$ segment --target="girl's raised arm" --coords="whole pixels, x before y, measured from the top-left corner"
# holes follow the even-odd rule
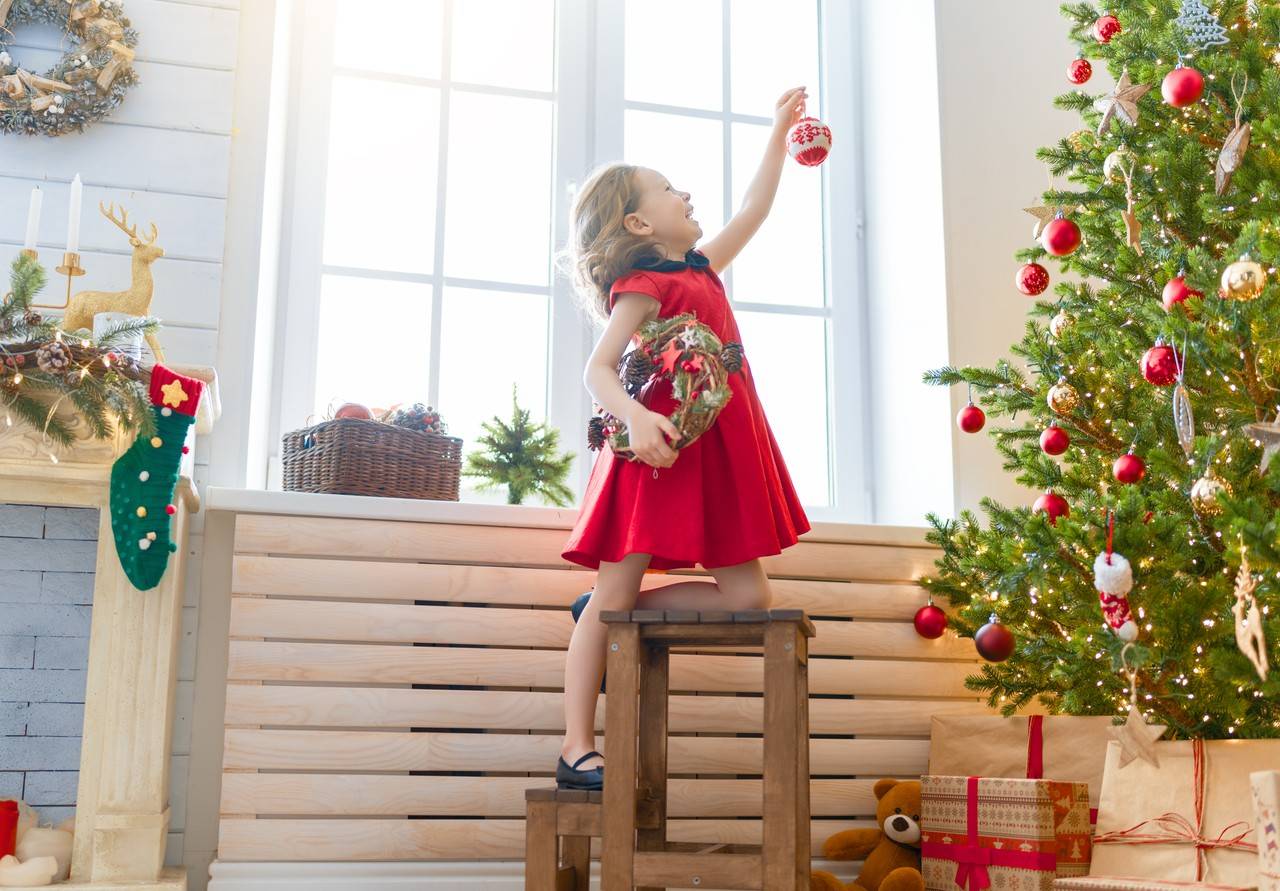
[[[781,96],[776,105],[774,126],[757,172],[746,192],[741,207],[720,233],[700,248],[717,274],[727,267],[756,232],[767,216],[777,191],[783,164],[787,156],[786,135],[791,126],[804,114],[805,86],[789,90]]]

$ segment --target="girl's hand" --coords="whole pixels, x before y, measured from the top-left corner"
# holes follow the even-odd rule
[[[650,410],[637,402],[626,420],[631,448],[638,458],[653,467],[670,467],[678,457],[678,453],[667,441],[664,434],[669,436],[674,440],[681,438],[680,432],[666,416]]]
[[[790,89],[780,97],[776,104],[775,113],[775,129],[786,131],[805,115],[805,101],[807,97],[806,88],[802,87]]]

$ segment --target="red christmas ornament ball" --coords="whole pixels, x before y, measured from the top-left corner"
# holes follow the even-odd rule
[[[1081,58],[1077,58],[1070,63],[1068,69],[1068,80],[1073,84],[1079,85],[1085,83],[1090,79],[1092,72],[1091,64],[1085,59]]]
[[[1093,28],[1093,34],[1096,40],[1100,43],[1109,43],[1111,39],[1122,31],[1122,27],[1118,19],[1113,15],[1107,14],[1098,18],[1095,22]]]
[[[989,622],[981,627],[975,634],[974,640],[978,653],[988,662],[1003,662],[1013,653],[1015,646],[1015,639],[1011,631],[1007,627],[1000,623],[998,617],[993,614]]]
[[[1027,296],[1035,296],[1045,292],[1050,282],[1049,274],[1046,268],[1040,264],[1032,262],[1021,267],[1016,274],[1015,283],[1018,289]]]
[[[1040,239],[1042,245],[1047,252],[1055,256],[1065,256],[1074,252],[1081,245],[1081,233],[1079,227],[1072,221],[1064,217],[1059,217],[1050,221],[1042,231]]]
[[[970,433],[977,433],[982,429],[985,423],[985,415],[981,408],[976,405],[970,403],[960,410],[956,417],[956,423],[963,432]]]
[[[1181,303],[1192,297],[1203,297],[1203,292],[1192,289],[1187,285],[1184,276],[1178,275],[1167,282],[1162,293],[1162,302],[1166,311],[1171,311],[1176,304]]]
[[[1143,354],[1141,362],[1141,369],[1144,377],[1149,383],[1159,386],[1168,386],[1173,384],[1177,377],[1177,371],[1175,355],[1173,349],[1167,345],[1158,343]]]
[[[1126,484],[1133,484],[1139,482],[1145,475],[1145,464],[1140,457],[1131,452],[1117,458],[1113,465],[1113,476],[1119,482]]]
[[[1047,491],[1039,496],[1033,504],[1033,512],[1046,514],[1050,525],[1056,525],[1057,518],[1069,516],[1070,512],[1069,506],[1065,498],[1051,491]]]
[[[1066,430],[1054,424],[1046,428],[1041,434],[1040,443],[1043,451],[1047,454],[1055,456],[1063,454],[1069,446],[1070,438]]]
[[[1182,66],[1169,71],[1163,80],[1161,90],[1165,102],[1176,108],[1189,106],[1199,101],[1204,91],[1204,79],[1200,72],[1194,68]]]
[[[942,636],[948,625],[948,619],[944,611],[930,602],[918,610],[913,619],[915,629],[920,636],[927,639],[936,639]]]
[[[368,407],[359,403],[349,402],[342,405],[335,411],[334,415],[335,419],[343,419],[347,418],[362,419],[372,419],[372,412]]]

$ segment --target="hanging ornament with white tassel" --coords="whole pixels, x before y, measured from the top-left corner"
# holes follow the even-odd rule
[[[1112,545],[1115,519],[1113,511],[1108,510],[1108,526],[1106,551],[1098,555],[1094,564],[1095,586],[1098,591],[1102,612],[1107,625],[1122,641],[1131,642],[1138,637],[1138,628],[1131,611],[1128,595],[1134,586],[1131,566],[1125,557],[1113,551]]]

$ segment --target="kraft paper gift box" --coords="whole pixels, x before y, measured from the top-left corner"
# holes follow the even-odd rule
[[[1039,779],[1047,777],[1055,780],[1088,783],[1092,814],[1096,818],[1107,745],[1112,738],[1109,729],[1113,726],[1111,717],[1037,716],[1004,718],[997,716],[936,716],[932,718],[929,774]]]
[[[1053,885],[1054,891],[1184,891],[1184,889],[1200,889],[1200,891],[1253,891],[1252,887],[1194,882],[1181,882],[1125,877],[1089,877],[1057,878]]]
[[[1280,770],[1253,772],[1250,777],[1253,800],[1260,873],[1259,886],[1260,891],[1280,891]]]
[[[1002,891],[1044,891],[1051,888],[1055,876],[1086,875],[1091,854],[1088,791],[1084,784],[1039,780],[953,776],[926,776],[922,778],[921,844],[922,868],[926,889],[933,891],[980,891],[991,886]]]
[[[1179,882],[1201,882],[1251,887],[1258,886],[1258,858],[1249,773],[1280,762],[1280,740],[1194,740],[1153,743],[1159,767],[1137,757],[1121,768],[1121,747],[1113,741],[1108,749],[1090,876],[1136,877]]]

